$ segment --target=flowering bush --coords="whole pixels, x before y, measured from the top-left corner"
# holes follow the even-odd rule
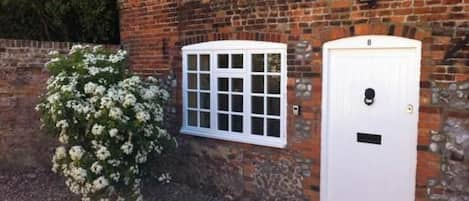
[[[36,109],[40,112],[43,125],[49,132],[59,139],[60,145],[56,150],[52,160],[53,164],[53,171],[66,177],[66,184],[73,193],[81,195],[83,200],[143,200],[140,190],[143,165],[151,154],[160,154],[167,146],[175,144],[175,140],[162,128],[163,114],[163,106],[168,100],[170,95],[160,80],[150,77],[144,80],[136,76],[129,76],[124,67],[126,52],[121,50],[116,52],[101,47],[73,46],[68,55],[60,55],[53,51],[53,59],[45,65],[52,75],[47,82],[47,90]],[[160,180],[170,179],[167,174],[163,174]]]

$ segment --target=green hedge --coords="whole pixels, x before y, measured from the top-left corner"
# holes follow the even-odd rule
[[[79,42],[102,43],[111,43],[115,44],[119,43],[119,24],[117,0],[0,0],[0,38],[30,39],[37,40],[68,41]]]

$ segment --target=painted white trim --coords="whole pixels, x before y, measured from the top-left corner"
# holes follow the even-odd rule
[[[327,176],[328,172],[327,161],[328,149],[327,145],[328,139],[327,130],[328,126],[328,113],[329,93],[328,88],[330,84],[329,79],[330,73],[328,68],[329,64],[330,50],[341,49],[401,49],[406,48],[415,49],[416,55],[414,66],[418,68],[417,71],[414,86],[419,90],[421,51],[421,42],[417,40],[393,36],[373,35],[366,35],[364,36],[357,36],[340,39],[328,42],[323,45],[322,59],[323,63],[322,70],[322,91],[321,114],[321,134],[320,185],[320,201],[328,201],[327,192]],[[411,171],[416,172],[417,158],[417,151],[411,153],[411,159],[412,167],[409,167]],[[409,137],[412,151],[412,149],[416,150],[418,133]],[[419,101],[417,97],[417,100],[411,100],[414,104],[416,113],[419,111]],[[409,178],[413,188],[415,193],[415,188],[416,178]]]
[[[282,43],[268,42],[261,41],[241,40],[220,40],[218,41],[214,41],[206,42],[190,45],[185,46],[181,49],[184,51],[191,51],[189,50],[197,51],[206,50],[210,51],[219,50],[257,50],[280,49],[286,49],[287,45]]]
[[[286,44],[256,41],[230,40],[224,41],[215,41],[202,43],[186,46],[182,48],[183,77],[182,95],[183,99],[183,122],[180,132],[184,134],[245,143],[281,148],[286,147],[287,143],[287,59]],[[264,121],[264,136],[254,135],[250,133],[251,129],[251,112],[251,54],[264,54],[267,61],[267,54],[275,53],[281,55],[281,73],[271,73],[267,72],[267,62],[264,63],[265,72],[262,75],[276,75],[280,76],[280,94],[273,95],[265,93],[263,96],[265,99],[264,105],[266,105],[267,97],[280,97],[280,116],[275,116],[274,118],[280,119],[280,138],[266,136],[267,130],[267,120]],[[198,55],[203,54],[210,54],[210,93],[211,97],[210,108],[210,128],[205,128],[190,126],[188,125],[187,88],[187,55],[191,54]],[[217,110],[217,97],[218,93],[217,86],[218,77],[227,77],[231,83],[231,78],[243,78],[243,113],[229,111],[227,112]],[[224,131],[218,130],[217,113],[243,115],[243,132]],[[231,56],[229,56],[229,67],[226,69],[217,68],[217,54],[243,54],[243,69],[231,69]],[[235,94],[238,92],[221,92],[225,94]],[[266,109],[263,118],[269,118]],[[200,59],[197,55],[198,62],[198,69],[200,66]],[[197,94],[201,93],[198,85]],[[190,72],[200,73],[199,70]],[[267,84],[267,78],[263,81]],[[231,123],[227,126],[231,129]],[[198,116],[198,121],[200,125],[200,119]],[[200,112],[200,108],[195,110]]]

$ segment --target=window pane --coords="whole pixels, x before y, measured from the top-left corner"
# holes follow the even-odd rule
[[[188,125],[193,126],[197,126],[197,111],[188,110]]]
[[[253,96],[252,99],[251,106],[252,104],[252,113],[257,114],[264,114],[264,97]]]
[[[268,93],[271,94],[280,94],[280,76],[268,76]]]
[[[197,74],[190,74],[189,72],[188,77],[188,88],[191,89],[197,89]]]
[[[188,55],[188,70],[195,70],[193,71],[197,70],[197,55]]]
[[[279,116],[280,114],[280,98],[275,98],[269,97],[267,101],[267,107],[268,115],[275,115]]]
[[[197,108],[197,93],[195,92],[188,92],[188,107],[195,108]]]
[[[228,111],[228,95],[226,94],[218,94],[218,110],[223,111]]]
[[[251,133],[255,135],[263,135],[264,131],[264,118],[252,117],[251,120]]]
[[[252,72],[264,72],[264,54],[252,54]]]
[[[232,111],[237,112],[243,112],[243,96],[241,95],[232,95]]]
[[[241,54],[234,54],[230,55],[232,56],[232,68],[243,68],[243,55]]]
[[[218,78],[218,91],[228,91],[228,78]]]
[[[200,127],[209,128],[210,128],[210,113],[208,112],[200,112]]]
[[[243,92],[243,79],[239,78],[232,78],[231,89],[232,87],[231,91],[236,92]]]
[[[228,68],[228,54],[218,54],[218,68]]]
[[[209,71],[210,69],[210,55],[200,55],[200,70],[203,71]]]
[[[231,130],[235,132],[242,132],[243,130],[243,117],[239,115],[232,115],[231,123],[232,127],[232,129]]]
[[[268,72],[280,72],[281,70],[280,54],[268,54]]]
[[[264,76],[262,75],[253,75],[252,78],[252,93],[264,93]]]
[[[210,75],[208,74],[200,74],[200,89],[203,90],[210,90]]]
[[[210,109],[210,94],[208,93],[200,93],[200,108],[205,109]]]
[[[268,119],[267,122],[267,135],[269,136],[276,137],[280,137],[280,120],[278,119]]]
[[[226,114],[218,114],[218,129],[221,130],[228,130],[228,115]]]

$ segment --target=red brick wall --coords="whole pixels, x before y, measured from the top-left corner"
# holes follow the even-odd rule
[[[45,42],[37,41],[20,40],[0,39],[0,162],[0,169],[7,168],[22,168],[27,167],[42,168],[49,167],[51,154],[53,147],[53,139],[47,136],[39,130],[40,126],[39,117],[34,109],[38,101],[48,75],[44,68],[44,63],[49,60],[48,52],[54,50],[67,50],[72,43]]]
[[[356,0],[273,0],[259,1],[237,0],[193,0],[163,1],[121,0],[121,35],[122,43],[130,51],[132,68],[136,73],[151,74],[173,71],[179,79],[175,94],[175,106],[177,114],[181,114],[180,86],[181,80],[181,47],[188,44],[215,40],[232,39],[241,39],[282,42],[288,44],[288,148],[278,149],[185,136],[180,138],[182,150],[174,157],[177,164],[176,178],[199,187],[230,195],[235,198],[248,197],[264,200],[274,199],[293,200],[319,200],[320,142],[320,126],[322,46],[327,41],[350,36],[373,34],[401,36],[422,41],[421,86],[417,186],[418,200],[425,200],[425,190],[426,182],[429,178],[438,176],[439,158],[428,151],[429,135],[430,130],[438,130],[441,124],[440,109],[432,105],[431,87],[435,84],[440,85],[452,82],[469,80],[469,49],[467,44],[444,60],[445,55],[469,33],[469,0],[378,0],[377,7],[372,9]],[[296,96],[297,81],[312,83],[312,94],[308,97]],[[274,185],[263,178],[280,174],[286,175],[286,182]],[[302,116],[292,116],[291,109],[292,104],[300,104],[304,110]],[[296,125],[309,126],[308,135],[303,135],[304,131],[299,131]],[[283,191],[274,189],[292,190],[289,195],[270,193]],[[307,48],[298,48],[305,44]],[[298,180],[301,184],[295,185]]]

